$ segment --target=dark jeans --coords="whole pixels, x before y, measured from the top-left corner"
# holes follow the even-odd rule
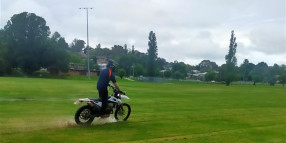
[[[98,90],[99,94],[100,99],[101,97],[102,105],[101,110],[101,114],[105,114],[105,112],[108,102],[108,93],[107,89],[102,89],[104,90]]]

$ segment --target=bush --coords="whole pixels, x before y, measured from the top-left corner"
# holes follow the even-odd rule
[[[50,75],[50,73],[48,71],[44,70],[39,70],[35,72],[34,72],[33,76],[40,77],[49,77]]]
[[[216,73],[214,71],[210,71],[206,73],[205,78],[206,81],[210,81],[215,80],[216,76]]]
[[[185,77],[186,76],[182,73],[178,71],[176,71],[173,76],[174,76],[175,79],[184,79]]]
[[[169,78],[173,75],[172,74],[171,70],[168,70],[164,72],[164,77]]]
[[[118,70],[119,77],[122,79],[126,74],[126,71],[122,68]]]

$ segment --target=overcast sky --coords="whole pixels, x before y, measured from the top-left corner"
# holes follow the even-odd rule
[[[148,35],[151,30],[156,33],[158,49],[158,55],[170,62],[175,60],[182,61],[188,64],[195,65],[199,64],[203,60],[210,60],[215,62],[219,65],[225,63],[224,57],[228,52],[228,48],[231,30],[235,31],[238,45],[236,54],[239,66],[245,58],[255,64],[262,61],[266,62],[270,65],[277,64],[286,64],[286,5],[285,0],[1,0],[1,29],[13,15],[26,11],[35,14],[44,18],[52,33],[58,31],[66,40],[70,44],[74,38],[86,40],[86,11],[78,9],[81,7],[92,7],[93,9],[89,11],[89,28],[90,46],[94,47],[99,43],[104,47],[110,48],[114,45],[122,45],[127,44],[129,49],[134,44],[135,49],[145,53],[148,48]]]

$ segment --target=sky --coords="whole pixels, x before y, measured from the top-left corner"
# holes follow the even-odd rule
[[[228,53],[231,31],[234,30],[238,46],[236,54],[238,65],[242,64],[245,58],[255,64],[264,61],[271,67],[274,63],[280,64],[286,64],[286,4],[285,0],[1,0],[1,23],[0,28],[4,27],[9,19],[14,15],[25,11],[43,17],[46,21],[52,33],[59,32],[66,40],[69,45],[75,38],[85,40],[87,39],[86,28],[87,19],[85,10],[80,10],[79,7],[90,7],[94,9],[89,10],[89,41],[91,47],[95,47],[100,43],[102,47],[110,48],[114,45],[122,45],[126,44],[130,48],[134,45],[135,49],[146,54],[148,47],[148,37],[150,30],[156,33],[158,52],[158,56],[165,59],[169,62],[177,61],[181,61],[191,65],[197,65],[203,60],[210,60],[215,62],[220,65],[225,63],[225,55]]]

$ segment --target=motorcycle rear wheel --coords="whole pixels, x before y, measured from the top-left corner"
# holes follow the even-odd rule
[[[94,116],[92,114],[92,108],[90,106],[86,105],[81,107],[80,107],[75,114],[75,122],[79,125],[90,125],[94,119]]]
[[[122,103],[121,105],[116,108],[115,113],[115,119],[119,121],[126,121],[129,117],[131,112],[131,108],[129,104],[125,103]]]

